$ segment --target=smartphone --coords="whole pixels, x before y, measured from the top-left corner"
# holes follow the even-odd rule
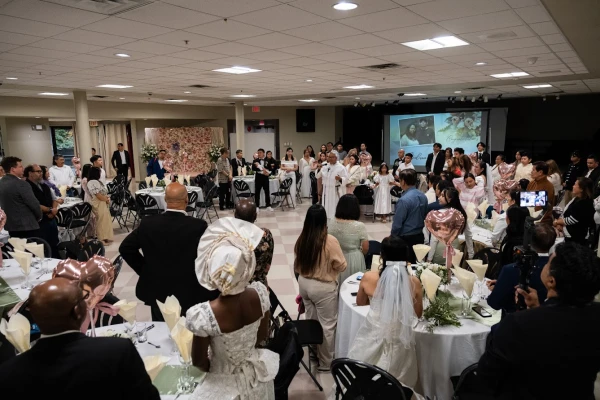
[[[476,305],[472,307],[472,310],[484,318],[488,318],[492,316],[486,309],[479,305]]]
[[[357,296],[357,292],[352,292],[351,295],[355,297]]]
[[[529,191],[531,192],[521,191],[520,194],[520,207],[545,207],[548,200],[546,191]]]
[[[362,279],[363,275],[359,275],[361,276],[357,276],[356,279],[356,280],[360,281]]]

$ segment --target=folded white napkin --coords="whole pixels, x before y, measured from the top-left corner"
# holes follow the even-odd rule
[[[165,189],[172,183],[169,178],[168,180],[166,176],[165,177],[163,180],[163,181],[165,185]]]
[[[183,358],[184,362],[191,362],[191,352],[193,337],[193,333],[185,327],[185,318],[181,317],[177,322],[174,327],[171,331],[171,335],[173,339],[177,346],[182,358]]]
[[[476,275],[479,280],[482,281],[485,279],[485,275],[488,267],[488,264],[472,264],[468,263],[473,271]],[[468,261],[472,261],[474,260],[470,260]]]
[[[191,185],[190,176],[191,175],[184,175],[185,181],[187,181],[188,185]]]
[[[472,203],[468,203],[466,210],[465,209],[467,216],[467,221],[471,223],[476,219],[478,215],[477,210],[474,204]]]
[[[505,213],[509,207],[508,203],[503,203],[502,205],[502,209]]]
[[[477,207],[481,213],[481,215],[485,216],[487,211],[487,209],[489,206],[489,204],[487,200],[485,200]]]
[[[25,246],[27,243],[27,239],[15,238],[12,237],[8,239],[8,242],[15,248],[13,249],[23,251],[25,250]]]
[[[465,291],[467,297],[471,297],[475,281],[477,280],[477,275],[472,272],[466,270],[462,268],[456,268],[452,270],[458,279],[461,286]]]
[[[165,174],[164,176],[165,184],[168,180],[170,183],[171,179],[171,174]]]
[[[28,275],[30,271],[31,264],[33,255],[32,254],[28,252],[24,252],[19,250],[15,250],[15,252],[9,252],[9,253],[18,263],[25,274]]]
[[[43,244],[31,243],[26,243],[25,245],[25,249],[29,251],[34,255],[42,260],[45,256],[44,251],[44,246]]]
[[[418,262],[422,261],[429,252],[431,248],[430,246],[422,244],[416,244],[418,245],[413,245],[413,250],[415,253],[417,261]]]
[[[145,180],[147,187],[150,187],[151,179],[151,177],[145,177]]]
[[[145,368],[152,381],[155,379],[170,359],[170,358],[165,356],[159,355],[154,355],[150,356],[143,357],[143,360]]]
[[[118,314],[125,320],[131,323],[136,320],[136,308],[138,303],[135,301],[129,302],[126,300],[120,300],[113,305],[119,308]]]
[[[156,187],[159,179],[158,178],[156,175],[157,174],[153,174],[152,176],[151,174],[151,180],[153,184],[153,187]]]
[[[237,172],[238,176],[242,176],[242,167],[237,166],[239,167],[237,167]]]
[[[8,322],[3,318],[0,322],[0,331],[12,345],[16,348],[19,353],[22,353],[30,349],[30,323],[22,314],[16,313],[10,318]]]
[[[181,308],[180,304],[178,300],[175,296],[168,296],[164,303],[157,300],[156,302],[162,314],[164,319],[168,326],[170,331],[172,330],[177,322],[180,318],[181,314]]]
[[[426,268],[422,271],[420,278],[423,285],[425,289],[426,294],[430,301],[432,301],[435,299],[437,290],[441,282],[441,278],[430,270]]]
[[[373,271],[377,271],[379,270],[380,260],[380,256],[378,255],[373,255],[372,262],[370,266],[366,266],[368,267]],[[410,270],[412,270],[411,268]]]
[[[177,181],[182,185],[184,184],[184,176],[182,175],[178,175],[178,177]]]
[[[67,187],[66,185],[62,185],[58,187],[60,193],[62,198],[66,198],[67,192]]]
[[[464,253],[460,251],[455,249],[455,253],[452,257],[452,265],[455,267],[460,267],[460,264]]]
[[[498,220],[500,214],[498,214],[495,210],[493,211],[492,212],[491,221],[490,221],[493,228],[495,226]]]

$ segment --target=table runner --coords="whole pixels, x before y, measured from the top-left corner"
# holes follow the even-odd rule
[[[9,310],[22,300],[16,294],[10,287],[4,279],[0,277],[0,316],[4,316],[6,312],[11,311]]]
[[[159,391],[160,395],[173,395],[178,392],[177,385],[179,378],[183,373],[183,366],[170,365],[166,365],[160,372],[153,382],[153,384]],[[190,374],[194,379],[194,381],[200,383],[206,375],[206,373],[193,366],[190,369]]]

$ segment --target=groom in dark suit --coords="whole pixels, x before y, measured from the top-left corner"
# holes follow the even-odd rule
[[[477,145],[478,152],[477,153],[477,157],[478,161],[483,161],[488,164],[492,163],[491,162],[491,158],[490,155],[486,150],[486,144],[480,141]]]
[[[36,286],[31,292],[27,301],[27,306],[34,321],[40,329],[42,335],[35,345],[29,350],[7,361],[0,365],[0,386],[3,398],[8,399],[26,398],[31,399],[57,399],[72,400],[84,398],[90,400],[110,399],[115,400],[128,400],[133,399],[160,400],[159,391],[154,387],[138,352],[130,340],[121,338],[98,337],[93,339],[78,331],[87,315],[87,306],[85,301],[89,294],[87,290],[82,291],[79,286],[72,281],[62,278],[55,278]]]
[[[123,143],[117,143],[118,150],[114,152],[111,159],[111,163],[112,167],[116,170],[118,175],[124,175],[127,177],[130,164],[129,152],[124,149]]]
[[[156,300],[164,302],[167,296],[173,295],[180,301],[182,317],[186,314],[187,309],[199,303],[214,299],[219,296],[217,291],[209,291],[199,284],[194,270],[198,244],[207,227],[206,221],[188,216],[185,211],[188,201],[187,189],[182,185],[176,182],[169,185],[165,192],[166,212],[159,215],[143,218],[139,226],[126,237],[120,246],[119,251],[127,263],[140,276],[136,288],[136,296],[150,306],[153,321],[164,321]]]
[[[433,148],[433,152],[428,155],[426,162],[426,172],[430,175],[440,175],[443,170],[445,162],[445,154],[441,152],[442,146],[440,143],[434,143]]]

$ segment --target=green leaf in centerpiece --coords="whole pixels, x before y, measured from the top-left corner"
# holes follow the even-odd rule
[[[9,311],[17,304],[22,300],[19,297],[1,277],[0,280],[0,317],[2,317],[5,313]]]
[[[423,315],[430,323],[427,327],[428,332],[432,333],[437,326],[453,326],[460,327],[461,323],[452,308],[449,302],[450,298],[454,297],[450,294],[439,295],[444,292],[439,291],[438,295],[434,301],[430,303],[430,306],[425,309]]]

